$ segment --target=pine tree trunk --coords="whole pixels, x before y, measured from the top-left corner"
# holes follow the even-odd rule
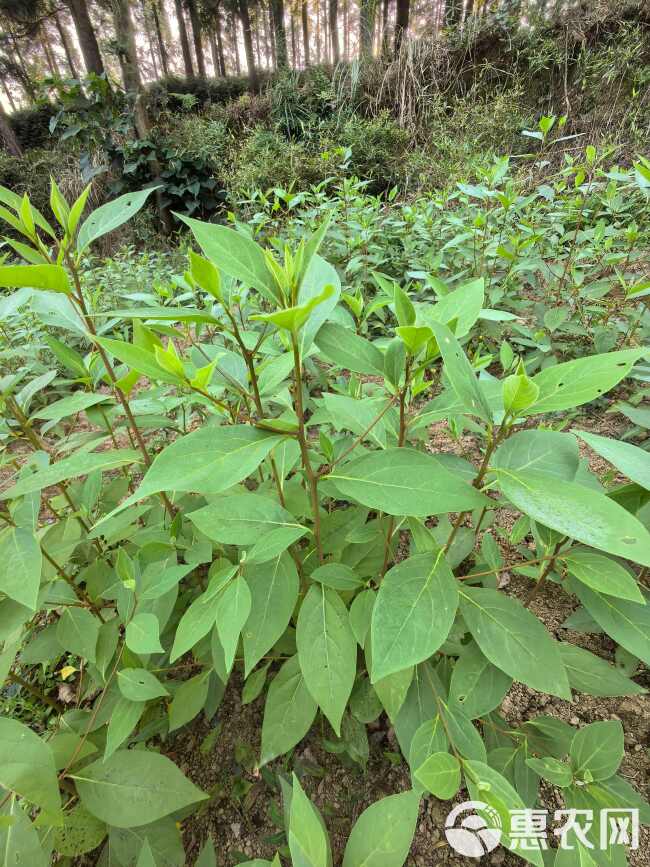
[[[237,19],[234,13],[231,13],[230,18],[230,29],[235,61],[236,75],[241,76],[241,64],[237,28]]]
[[[310,64],[309,30],[308,0],[302,0],[301,7],[301,18],[303,39],[304,51],[304,65],[306,69]]]
[[[374,26],[375,0],[360,0],[359,19],[359,34],[360,56],[367,59],[372,56],[372,50]]]
[[[335,66],[340,62],[340,48],[338,28],[338,0],[329,0],[329,24],[332,55],[332,61]]]
[[[226,66],[223,41],[222,22],[220,12],[219,10],[216,11],[214,23],[214,32],[216,39],[217,55],[220,74],[224,77],[226,76]]]
[[[66,25],[60,13],[56,13],[54,17],[54,21],[60,37],[66,56],[67,62],[72,78],[79,79],[79,74],[77,64],[77,59],[75,56],[75,51]]]
[[[292,66],[294,69],[297,68],[296,37],[295,22],[295,18],[292,11],[290,18],[290,26],[291,44]]]
[[[410,0],[397,0],[395,26],[394,49],[396,54],[399,52],[401,44],[408,31],[410,14]]]
[[[163,74],[166,78],[169,74],[169,69],[168,56],[163,35],[157,0],[153,0],[151,6],[152,10],[152,14],[158,47],[158,51],[163,71]]]
[[[383,0],[382,17],[382,45],[381,52],[384,56],[388,54],[389,46],[389,20],[390,0]]]
[[[242,26],[244,45],[248,69],[248,74],[252,91],[258,91],[258,78],[255,63],[254,51],[251,26],[248,3],[248,0],[239,0],[239,13]]]
[[[6,149],[8,153],[19,158],[23,155],[22,149],[1,103],[0,104],[0,137],[3,141]]]
[[[206,72],[205,59],[202,42],[202,30],[197,7],[196,0],[187,0],[187,6],[189,14],[193,36],[193,40],[198,71],[198,75],[203,79],[206,79]]]
[[[284,22],[284,4],[283,0],[270,0],[270,7],[272,15],[272,19],[274,35],[276,59],[276,69],[281,69],[287,67],[288,63],[288,57],[286,33]]]
[[[187,29],[183,12],[181,0],[175,0],[175,8],[179,31],[179,35],[186,78],[194,77],[194,71],[190,49]]]
[[[97,75],[105,75],[105,69],[97,40],[87,7],[86,0],[68,0],[69,5],[87,73],[93,73]]]

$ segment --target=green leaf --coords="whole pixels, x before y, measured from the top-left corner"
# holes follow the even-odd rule
[[[32,531],[21,527],[9,527],[0,534],[0,591],[13,600],[32,610],[36,609],[41,577],[42,555],[39,543]]]
[[[146,838],[139,854],[136,867],[156,867],[156,863],[149,843]]]
[[[516,473],[523,471],[535,470],[548,476],[573,482],[579,466],[579,452],[577,439],[571,434],[539,429],[520,431],[511,436],[495,450],[491,463],[492,468],[507,470]]]
[[[463,587],[460,591],[461,613],[473,637],[487,659],[511,677],[541,692],[549,693],[568,700],[571,696],[568,679],[560,654],[558,646],[542,623],[517,600],[497,590],[468,587]]]
[[[97,642],[99,636],[100,620],[87,609],[76,607],[67,607],[59,619],[57,626],[57,639],[64,649],[91,662],[95,662]]]
[[[242,689],[242,704],[245,705],[251,703],[257,699],[261,693],[266,682],[268,670],[271,662],[270,659],[265,665],[250,674],[246,680]]]
[[[142,460],[140,453],[129,449],[124,449],[97,453],[81,453],[57,462],[45,468],[23,478],[12,487],[0,495],[0,500],[13,499],[56,484],[62,481],[88,474],[97,470],[106,470],[115,468]]]
[[[462,402],[467,413],[478,416],[488,423],[492,421],[492,413],[488,403],[479,385],[474,371],[457,339],[445,324],[432,322],[430,324],[436,338],[444,363],[445,373],[454,391]]]
[[[412,738],[408,758],[413,788],[419,792],[425,789],[415,778],[415,772],[433,753],[444,752],[448,750],[448,738],[441,718],[438,713],[434,718],[426,721],[418,728]]]
[[[140,655],[165,652],[159,639],[160,626],[158,618],[153,613],[137,613],[127,625],[125,638],[127,647],[135,653]]]
[[[307,733],[316,715],[317,705],[306,685],[297,654],[288,659],[282,666],[269,687],[262,726],[260,767],[292,749]]]
[[[0,864],[4,867],[21,867],[25,865],[32,867],[46,867],[50,862],[42,847],[37,830],[25,811],[20,806],[15,796],[11,794],[8,800],[0,810]]]
[[[274,529],[285,528],[304,529],[289,512],[267,496],[250,492],[231,495],[217,499],[200,509],[191,512],[188,517],[197,528],[209,538],[221,544],[231,544],[242,546],[253,544],[263,535]]]
[[[457,703],[470,720],[482,717],[498,707],[512,683],[512,679],[489,661],[481,651],[475,641],[464,646],[461,654],[454,666],[451,679],[449,694],[450,701]]]
[[[198,493],[221,493],[253,473],[272,448],[284,438],[244,424],[220,427],[208,426],[199,429],[178,439],[155,457],[138,490],[113,511],[110,516],[152,494],[162,491],[186,491]]]
[[[316,568],[309,577],[312,580],[338,591],[355,591],[364,585],[352,568],[342,563],[338,563],[332,562]]]
[[[129,828],[144,825],[203,800],[209,798],[185,777],[172,761],[161,754],[143,750],[117,751],[106,761],[100,760],[91,764],[75,775],[70,775],[75,781],[81,801],[89,811],[107,824],[121,828]]]
[[[576,581],[572,581],[570,587],[590,615],[609,636],[632,654],[650,665],[650,605],[644,605],[601,594]]]
[[[604,495],[575,482],[568,482],[533,471],[512,472],[498,469],[497,476],[502,492],[514,506],[538,522],[582,543],[645,565],[650,565],[650,534],[642,524],[622,507]]]
[[[536,774],[554,785],[561,787],[568,787],[573,782],[573,775],[571,767],[567,763],[552,757],[545,757],[540,759],[534,758],[526,758],[526,765],[532,769]]]
[[[449,800],[459,791],[461,780],[461,768],[458,759],[454,756],[446,752],[437,752],[430,756],[415,772],[415,776],[424,788],[436,797],[442,800]]]
[[[583,727],[577,731],[572,741],[569,753],[571,761],[576,773],[583,777],[588,774],[588,782],[608,779],[616,773],[624,754],[624,734],[622,725],[617,719],[592,723]]]
[[[342,867],[401,867],[408,856],[415,830],[418,817],[420,798],[416,792],[408,791],[383,798],[370,805],[361,815],[353,827],[345,849]]]
[[[293,867],[332,867],[332,857],[329,840],[323,821],[318,811],[306,796],[295,774],[293,774],[289,827],[287,836]]]
[[[409,326],[413,325],[416,319],[416,315],[414,306],[407,294],[399,285],[394,284],[393,291],[393,296],[395,315],[400,326]]]
[[[472,722],[465,714],[460,706],[452,702],[447,703],[442,698],[438,698],[438,707],[447,734],[457,753],[465,758],[480,761],[487,761],[486,749],[482,739]]]
[[[0,716],[0,787],[14,793],[43,809],[48,815],[48,821],[59,823],[60,819],[60,798],[53,754],[48,744],[23,723]]]
[[[630,373],[632,366],[648,351],[642,348],[624,350],[576,359],[546,368],[534,377],[533,382],[539,387],[539,395],[535,404],[527,410],[525,414],[536,414],[566,410],[589,402],[606,393]]]
[[[372,652],[372,683],[387,676],[429,658],[445,641],[453,623],[458,605],[458,593],[455,580],[442,552],[419,554],[399,563],[387,572],[382,581],[373,610],[371,628]]]
[[[202,290],[207,292],[218,301],[222,302],[221,281],[219,271],[213,263],[206,259],[200,256],[190,249],[189,252],[189,257],[192,276]]]
[[[146,708],[146,701],[132,701],[120,696],[113,709],[108,726],[104,756],[104,760],[108,759],[112,754],[116,752],[133,731],[141,718]]]
[[[333,322],[326,322],[318,331],[315,341],[318,348],[326,358],[340,367],[360,374],[377,375],[383,376],[384,368],[383,354],[376,346],[350,329]]]
[[[409,353],[414,356],[418,354],[429,342],[433,337],[433,333],[430,328],[423,326],[401,326],[396,328],[396,332],[405,345]]]
[[[645,601],[643,596],[634,577],[622,565],[611,559],[589,549],[581,548],[575,548],[560,556],[560,560],[565,563],[570,574],[587,586],[598,592],[639,603],[643,605]]]
[[[169,707],[169,731],[173,732],[185,725],[197,716],[204,707],[209,694],[210,672],[209,670],[184,681],[180,684],[174,694],[173,700]]]
[[[522,811],[527,809],[522,799],[509,782],[498,772],[483,762],[469,760],[463,762],[467,786],[472,800],[482,801],[498,812],[502,830],[501,843],[527,861],[539,867],[543,867],[542,855],[538,841],[529,838],[531,849],[522,849],[511,836],[511,826],[513,811]],[[485,851],[481,843],[477,843],[476,857],[483,855]],[[494,828],[489,815],[481,813],[486,822],[488,828]],[[454,840],[450,838],[452,845]]]
[[[525,375],[520,375],[514,374],[507,377],[503,382],[503,402],[505,411],[517,415],[529,408],[535,403],[539,395],[539,386]]]
[[[224,650],[226,670],[231,670],[234,659],[240,634],[250,614],[252,603],[250,590],[244,577],[240,576],[230,582],[220,595],[217,608],[217,631]]]
[[[490,501],[469,484],[452,473],[436,457],[408,448],[390,448],[382,451],[376,451],[345,464],[326,477],[334,483],[343,496],[354,500],[369,508],[380,510],[392,515],[428,516],[450,512],[470,510],[488,505]]]
[[[588,446],[612,464],[629,479],[650,491],[650,460],[647,451],[629,443],[581,431],[575,431],[576,435],[586,442]]]
[[[284,553],[272,561],[261,565],[246,565],[244,573],[251,593],[251,611],[243,631],[243,640],[245,667],[245,676],[247,676],[267,652],[271,649],[284,633],[293,612],[299,594],[299,579],[295,564],[288,554]]]
[[[125,668],[117,672],[118,687],[124,698],[134,702],[142,702],[169,695],[167,690],[154,674],[142,668]]]
[[[313,584],[309,589],[301,607],[297,621],[296,640],[300,665],[308,690],[322,709],[337,735],[340,735],[340,727],[343,714],[352,690],[356,672],[357,645],[350,626],[347,608],[336,591],[322,585]]]
[[[0,265],[0,287],[26,287],[63,293],[70,294],[71,290],[67,273],[62,266],[50,264],[33,264],[29,265]]]
[[[456,320],[455,334],[458,338],[466,336],[481,314],[484,302],[484,279],[480,277],[462,285],[445,295],[437,299],[435,305],[417,305],[419,319],[426,323],[431,319],[445,325],[453,320]]]
[[[256,314],[251,316],[251,320],[258,320],[271,323],[277,327],[295,334],[306,324],[312,311],[319,305],[333,296],[335,292],[334,286],[327,285],[319,294],[303,304],[278,310],[267,314]]]
[[[120,361],[139,374],[147,377],[153,381],[160,381],[176,385],[182,384],[183,377],[162,366],[157,355],[139,346],[121,340],[96,336],[94,340],[104,349]]]
[[[34,413],[32,417],[56,422],[71,415],[75,415],[91,407],[100,403],[112,403],[112,399],[108,396],[104,394],[95,394],[79,391],[74,394],[56,401],[44,408],[39,409]]]
[[[363,649],[366,642],[366,637],[370,628],[373,608],[375,603],[376,597],[375,591],[371,589],[367,589],[356,595],[350,607],[349,614],[350,626],[360,647]]]
[[[217,867],[216,855],[212,839],[208,837],[200,852],[194,867]],[[255,861],[251,862],[247,862],[245,863],[255,864]],[[271,862],[260,862],[264,864]]]
[[[267,299],[275,303],[276,299],[274,283],[268,269],[262,248],[246,236],[230,228],[212,223],[202,222],[179,213],[175,215],[188,225],[205,256],[211,261],[225,274],[263,293]]]
[[[215,624],[217,619],[218,605],[216,594],[237,571],[237,567],[233,566],[220,570],[212,577],[208,590],[195,599],[189,607],[183,614],[179,622],[169,660],[173,662],[197,644],[212,628]],[[216,587],[217,591],[213,592],[212,587]]]
[[[119,227],[137,213],[144,205],[154,188],[151,188],[123,195],[101,206],[91,213],[81,226],[77,238],[77,250],[79,254],[97,239]]]
[[[577,691],[592,695],[605,697],[643,694],[648,692],[625,675],[616,667],[590,652],[580,647],[566,643],[560,643],[560,653],[568,675],[570,686]]]

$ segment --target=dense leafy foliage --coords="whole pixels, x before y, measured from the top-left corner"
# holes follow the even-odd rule
[[[519,850],[510,835],[508,810],[536,806],[542,780],[557,786],[567,807],[631,806],[650,822],[650,808],[619,774],[624,732],[617,721],[575,727],[544,715],[512,727],[497,710],[513,682],[569,701],[574,693],[629,696],[643,692],[634,680],[590,651],[556,640],[530,608],[543,587],[573,595],[582,618],[605,632],[635,661],[650,662],[646,571],[650,564],[647,452],[637,445],[582,431],[570,414],[627,381],[647,382],[647,286],[631,278],[638,238],[634,203],[646,195],[650,174],[643,160],[631,171],[603,167],[591,148],[535,195],[516,191],[499,161],[480,185],[462,186],[445,198],[389,212],[347,179],[335,196],[315,190],[301,202],[282,242],[273,239],[274,209],[266,200],[251,227],[272,240],[260,245],[246,228],[209,224],[181,214],[195,241],[184,276],[171,291],[130,293],[128,306],[94,305],[83,262],[95,244],[142,208],[150,191],[127,194],[84,217],[88,189],[71,205],[52,183],[53,224],[25,198],[1,188],[2,216],[22,239],[10,243],[22,261],[1,265],[2,320],[15,322],[26,307],[43,324],[50,368],[18,367],[3,377],[4,438],[28,446],[0,500],[4,527],[0,535],[0,675],[33,691],[32,666],[76,677],[78,700],[71,711],[43,691],[43,732],[12,718],[1,718],[2,849],[43,865],[51,852],[75,856],[104,845],[120,863],[157,864],[152,849],[162,835],[177,852],[180,820],[207,798],[164,753],[164,738],[202,713],[211,720],[235,671],[248,701],[265,694],[258,769],[295,749],[320,714],[330,744],[363,766],[369,754],[366,726],[386,712],[411,772],[412,790],[381,799],[361,815],[349,838],[343,864],[399,867],[407,857],[423,795],[452,800],[463,786],[504,818],[503,843],[532,864],[543,865],[541,849]],[[332,857],[324,822],[299,783],[281,776],[286,839],[293,864],[327,867]],[[476,461],[428,446],[428,429],[439,422],[477,441]],[[599,454],[625,482],[604,486],[580,460],[581,443]],[[500,578],[506,567],[499,541],[517,553],[507,567],[531,581],[523,599],[503,588]],[[623,864],[626,854],[620,844],[603,853],[604,864]],[[601,282],[613,270],[623,291],[610,299]],[[561,865],[583,863],[579,848],[561,853]],[[554,122],[544,119],[538,129],[543,143]],[[210,843],[199,863],[217,863]],[[91,425],[73,423],[83,411]]]

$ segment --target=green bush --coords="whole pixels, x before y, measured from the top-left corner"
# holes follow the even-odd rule
[[[21,109],[10,115],[10,123],[23,150],[51,147],[52,143],[52,137],[50,131],[50,121],[56,113],[56,107],[48,102],[37,107]]]

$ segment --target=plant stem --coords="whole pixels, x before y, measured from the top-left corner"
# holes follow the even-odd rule
[[[403,447],[405,443],[407,430],[406,413],[407,396],[410,385],[411,362],[408,358],[405,367],[405,380],[403,388],[399,390],[399,422],[398,447]],[[395,518],[391,516],[388,523],[384,549],[384,557],[380,574],[380,580],[385,575],[390,561],[391,545],[392,538],[395,526]]]
[[[532,602],[537,596],[546,583],[548,577],[554,566],[556,557],[561,547],[567,539],[562,538],[555,546],[551,555],[548,561],[544,567],[537,581],[524,599],[524,607],[528,608]]]
[[[15,673],[9,672],[6,677],[10,682],[14,683],[24,689],[41,702],[55,710],[58,714],[62,714],[66,711],[61,704],[47,695]]]
[[[296,414],[298,418],[298,439],[303,465],[307,478],[313,515],[315,544],[319,562],[322,563],[323,559],[318,490],[318,475],[313,470],[309,456],[309,450],[306,433],[303,397],[302,363],[299,348],[295,335],[292,335],[292,339],[294,363],[294,402]]]

